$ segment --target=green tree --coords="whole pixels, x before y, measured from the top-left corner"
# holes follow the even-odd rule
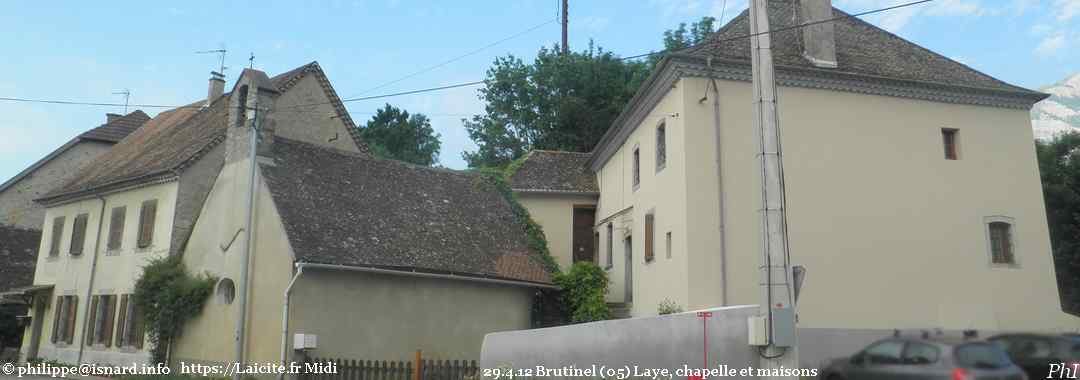
[[[716,25],[716,18],[705,16],[698,21],[691,24],[688,29],[686,23],[680,23],[678,27],[674,29],[668,29],[663,34],[664,53],[684,49],[703,42],[717,31]],[[650,63],[654,65],[665,55],[661,53],[650,56]]]
[[[364,125],[359,127],[361,136],[369,145],[373,152],[379,157],[398,160],[413,163],[419,165],[431,166],[437,163],[441,146],[440,135],[434,131],[427,116],[417,113],[411,114],[387,103],[382,109],[377,110],[376,114]]]
[[[1074,314],[1080,313],[1080,153],[1080,134],[1073,133],[1060,136],[1050,141],[1036,141],[1036,146],[1056,271],[1063,309]]]
[[[500,167],[521,156],[530,149],[546,149],[576,151],[590,151],[604,133],[649,73],[649,66],[645,62],[624,60],[590,43],[586,50],[562,55],[557,48],[541,48],[532,64],[527,64],[513,55],[497,58],[487,73],[485,87],[479,90],[481,99],[486,102],[485,113],[464,121],[465,127],[478,149],[463,154],[470,167]]]

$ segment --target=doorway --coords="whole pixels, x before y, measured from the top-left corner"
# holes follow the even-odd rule
[[[572,255],[572,259],[574,263],[581,261],[597,263],[593,229],[595,221],[595,215],[596,207],[591,206],[573,206]]]
[[[632,238],[631,236],[627,236],[624,241],[625,262],[624,274],[625,272],[625,303],[631,303],[633,299],[633,271]]]

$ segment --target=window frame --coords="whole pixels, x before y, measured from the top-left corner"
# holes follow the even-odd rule
[[[66,347],[74,344],[74,339],[75,325],[77,320],[78,302],[78,295],[58,295],[55,297],[54,312],[54,318],[52,328],[52,335],[50,340],[53,345],[59,347]]]
[[[960,156],[959,129],[955,128],[941,128],[942,141],[945,159],[951,161],[960,160]]]
[[[115,252],[123,249],[123,231],[126,224],[126,216],[127,214],[126,205],[112,207],[110,214],[110,225],[108,233],[106,251],[109,252]]]
[[[51,227],[50,246],[48,254],[48,257],[55,258],[59,256],[60,252],[60,247],[62,243],[63,232],[66,221],[66,216],[58,216],[53,218]]]
[[[1020,268],[1020,263],[1019,255],[1017,251],[1018,241],[1016,231],[1016,223],[1015,218],[1003,215],[994,215],[983,218],[983,228],[985,236],[986,251],[989,265],[993,268]],[[1008,228],[1011,262],[996,262],[994,252],[994,240],[992,226],[998,223],[1008,224]]]
[[[655,245],[656,245],[655,236],[656,232],[655,211],[651,210],[644,215],[644,223],[643,232],[644,238],[643,257],[646,264],[651,263],[655,261],[656,252]]]
[[[658,173],[666,168],[667,150],[666,139],[666,120],[661,119],[657,125],[655,134],[656,138],[655,149],[655,172]]]
[[[614,241],[614,233],[613,222],[607,222],[607,235],[606,258],[606,264],[605,269],[609,269],[613,268],[613,261],[614,253],[613,249]]]
[[[139,249],[147,249],[152,247],[154,242],[154,236],[157,217],[157,199],[150,199],[142,202],[140,209],[140,214],[137,239],[136,247]]]
[[[632,183],[632,189],[635,191],[639,189],[641,182],[641,162],[640,145],[635,144],[632,150],[632,159],[631,157],[632,165],[632,171],[631,175]]]
[[[668,259],[672,259],[673,255],[672,250],[672,239],[673,239],[671,231],[667,231],[665,234],[665,242],[666,258]]]
[[[85,250],[89,217],[89,213],[80,213],[73,219],[73,223],[71,237],[69,243],[69,247],[68,254],[72,256],[81,256]]]

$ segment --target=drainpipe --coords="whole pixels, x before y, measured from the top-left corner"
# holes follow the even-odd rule
[[[288,284],[284,292],[284,297],[282,313],[282,319],[280,361],[282,366],[288,367],[287,359],[288,347],[288,322],[291,290],[296,282],[301,276],[306,265],[307,264],[299,262],[295,264],[296,272]],[[278,375],[278,379],[284,379],[284,372]]]
[[[96,270],[97,259],[100,246],[101,234],[103,224],[106,201],[100,194],[97,198],[101,201],[99,217],[99,221],[97,229],[93,256],[91,259],[91,268],[88,287],[87,287],[84,312],[84,316],[89,316],[89,310]],[[82,331],[82,335],[83,341],[78,343],[79,345],[77,364],[82,364],[82,360],[86,343],[88,328],[90,322],[88,317],[84,317],[84,321]]]
[[[710,76],[707,86],[711,85],[713,98],[713,110],[715,141],[715,151],[716,173],[718,184],[719,231],[720,244],[719,249],[719,253],[721,264],[720,272],[721,292],[721,306],[728,306],[728,297],[726,241],[726,229],[725,225],[726,213],[723,170],[722,127],[721,122],[719,90],[716,79]],[[707,65],[711,69],[712,58],[707,59]]]

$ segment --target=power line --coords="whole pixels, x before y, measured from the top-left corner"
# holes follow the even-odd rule
[[[707,45],[733,41],[746,38],[749,38],[761,35],[781,32],[805,27],[820,24],[851,18],[856,18],[867,15],[884,12],[907,7],[931,2],[936,0],[919,0],[878,9],[811,22],[773,29],[762,32],[754,33],[716,40],[707,40],[684,48],[676,49],[671,49],[619,58],[622,60],[628,60],[662,54],[668,53],[674,50],[680,50]]]
[[[709,40],[690,47],[726,42],[771,33],[775,33],[849,18],[853,18],[931,2],[935,0],[921,0],[854,14],[807,23],[783,27],[753,34],[749,34],[718,40]],[[371,96],[351,98],[340,100],[344,103],[423,93],[484,84],[484,80],[449,85]],[[91,102],[84,102],[64,100],[19,98],[15,97],[0,97],[0,101],[73,105],[123,107],[123,103]],[[202,105],[177,106],[150,104],[130,104],[129,107],[144,108],[169,108],[202,107]],[[645,57],[670,52],[667,50],[654,52],[619,58],[625,60]],[[319,102],[286,107],[292,108],[328,104],[332,102]],[[553,22],[553,20],[541,25]]]

